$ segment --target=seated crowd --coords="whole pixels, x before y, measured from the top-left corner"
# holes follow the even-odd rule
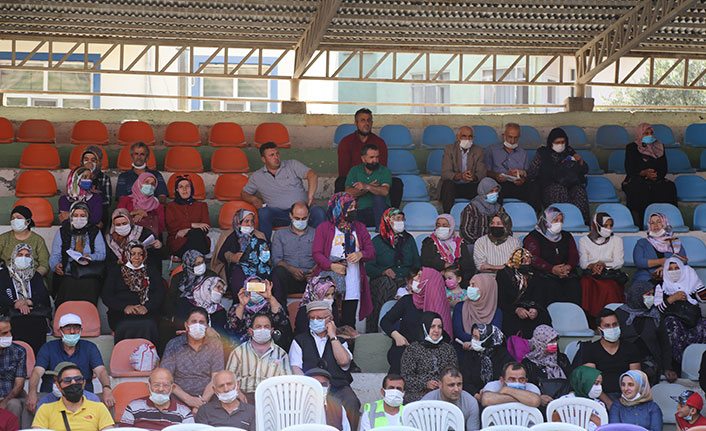
[[[270,377],[295,374],[314,377],[323,387],[326,422],[340,430],[366,430],[399,423],[402,405],[422,400],[443,400],[461,409],[467,431],[480,429],[480,411],[486,407],[515,401],[543,411],[552,400],[567,397],[588,398],[609,413],[610,422],[638,424],[650,430],[662,430],[662,414],[649,389],[663,376],[675,382],[686,346],[706,342],[706,323],[697,304],[706,301],[706,292],[664,214],[650,214],[648,235],[635,246],[634,260],[638,270],[632,279],[624,272],[623,240],[613,233],[614,220],[604,211],[590,215],[585,188],[587,167],[560,127],[553,130],[532,161],[519,145],[520,126],[507,123],[501,143],[484,149],[473,145],[473,128],[460,127],[456,142],[445,147],[439,190],[443,211],[419,252],[413,236],[405,228],[405,213],[399,209],[402,183],[388,170],[386,142],[371,132],[372,112],[363,108],[354,115],[357,129],[338,146],[340,179],[326,209],[313,205],[319,175],[297,160],[281,160],[277,147],[269,142],[259,148],[264,167],[252,173],[241,195],[256,211],[240,209],[212,248],[208,207],[194,198],[194,185],[188,174],[175,179],[172,202],[161,174],[145,167],[151,149],[140,142],[131,146],[132,170],[120,174],[115,195],[119,207],[110,214],[111,180],[99,170],[101,151],[89,146],[67,180],[66,193],[60,200],[60,227],[50,247],[33,231],[32,212],[21,205],[12,210],[9,232],[0,235],[0,305],[0,428],[103,429],[116,425],[156,429],[179,423],[201,423],[255,430],[255,392],[258,384]],[[116,406],[110,378],[96,345],[82,338],[82,318],[72,313],[57,316],[60,338],[46,342],[54,307],[68,301],[97,302],[102,299],[115,342],[142,337],[157,346],[162,359],[149,375],[149,395],[132,401],[115,421],[108,409]],[[662,173],[664,152],[650,125],[639,125],[641,141],[628,150],[628,176],[623,184],[632,211],[641,218],[648,199],[667,199],[670,188]],[[390,373],[383,379],[380,400],[362,405],[352,388],[356,327],[364,321],[367,334],[382,331],[392,339],[386,354]],[[557,301],[578,304],[600,333],[598,341],[581,343],[573,362],[558,348],[559,337],[547,309]],[[539,212],[537,226],[521,241],[513,235],[511,219],[502,207],[505,198],[523,198]],[[682,430],[706,422],[699,414],[704,401],[694,391],[678,397],[677,421]],[[577,242],[563,227],[564,215],[554,204],[567,202],[578,206],[591,231]],[[167,251],[182,260],[165,289],[160,270]],[[457,198],[469,199],[457,225],[449,210]],[[11,340],[25,341],[36,357],[35,369],[26,375],[27,350]],[[288,310],[288,295],[301,294],[300,307]],[[94,375],[102,384],[98,394],[93,387]],[[605,306],[622,302],[615,312]],[[48,289],[43,277],[53,273]],[[591,424],[602,425],[597,414]]]

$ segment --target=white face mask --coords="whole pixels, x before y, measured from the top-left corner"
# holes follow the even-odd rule
[[[61,398],[63,395],[58,387],[55,382],[52,386],[52,394],[57,398]]]
[[[71,225],[76,229],[81,229],[86,226],[88,222],[88,218],[86,217],[73,217],[71,220]]]
[[[480,340],[472,339],[471,342],[471,349],[477,352],[482,352],[486,349],[482,346],[482,342]]]
[[[240,232],[245,235],[249,235],[254,231],[254,227],[252,226],[246,226],[242,225],[244,226],[240,226]]]
[[[610,237],[612,235],[612,231],[613,230],[602,227],[601,227],[598,232],[601,237],[606,238]]]
[[[223,403],[228,404],[232,402],[236,399],[238,395],[238,390],[236,385],[236,388],[228,392],[224,393],[218,393],[216,394],[219,401]]]
[[[460,143],[459,142],[461,148],[465,150],[466,149],[470,148],[473,144],[473,141],[471,140],[461,140]]]
[[[15,265],[18,269],[23,270],[28,268],[32,265],[33,261],[32,257],[26,256],[16,256],[14,260]]]
[[[149,399],[156,405],[162,405],[167,404],[170,400],[171,390],[170,393],[165,394],[152,392],[150,389],[150,394]]]
[[[630,402],[632,402],[637,401],[640,397],[641,395],[638,391],[632,398],[628,398],[623,394],[621,394],[621,397],[626,400]]]
[[[126,225],[115,226],[115,231],[118,235],[122,236],[126,236],[130,233],[131,229],[131,228],[130,224],[124,224]]]
[[[133,161],[132,166],[133,168],[140,169],[145,169],[146,167],[146,163],[144,163],[141,165],[136,165]]]
[[[565,150],[566,146],[565,144],[552,144],[552,150],[557,153],[561,153]]]
[[[204,338],[206,333],[207,326],[204,325],[199,323],[197,323],[189,325],[189,335],[193,338],[197,340],[200,340]]]
[[[129,260],[126,264],[127,267],[133,270],[135,270],[139,269],[144,268],[144,262],[142,263],[138,266],[134,266],[134,264],[130,261]]]
[[[334,299],[323,299],[323,302],[327,303],[331,308],[333,307]]]
[[[643,302],[647,309],[650,309],[654,304],[654,296],[652,295],[646,295],[648,296],[643,296]]]
[[[601,395],[602,391],[602,385],[598,384],[600,385],[593,385],[591,389],[588,393],[589,398],[594,399],[596,399]]]
[[[421,288],[419,286],[419,281],[413,280],[411,286],[412,291],[415,293],[419,293],[421,290]]]
[[[663,228],[656,232],[650,232],[650,236],[655,237],[660,237],[664,235],[666,233],[664,229]]]
[[[425,341],[427,341],[433,344],[437,344],[440,343],[443,338],[443,336],[441,336],[436,340],[432,339],[431,335],[427,334],[425,337]]]
[[[23,219],[14,219],[10,221],[12,230],[16,232],[20,232],[24,231],[27,227],[27,220]]]
[[[445,241],[446,240],[451,236],[451,229],[448,227],[439,227],[435,229],[435,234],[439,240]]]
[[[328,386],[322,386],[322,391],[325,404],[328,392]]]
[[[206,265],[205,263],[201,263],[201,264],[194,266],[194,268],[193,270],[195,275],[200,276],[204,274],[206,270]]]
[[[271,339],[271,329],[262,328],[261,329],[257,329],[253,330],[253,338],[252,336],[253,341],[254,341],[259,344],[264,344],[268,343]]]
[[[504,144],[504,146],[508,148],[513,150],[519,147],[519,143],[511,144],[509,142],[505,141]]]
[[[667,271],[670,279],[673,282],[677,282],[681,277],[681,269],[676,269],[678,270],[669,270]]]
[[[563,223],[559,222],[555,223],[550,223],[552,224],[548,227],[548,231],[552,233],[553,234],[557,234],[561,232],[563,227]]]
[[[606,341],[611,342],[615,342],[619,340],[621,334],[621,330],[620,327],[613,327],[615,328],[600,329],[603,333],[603,337]]]
[[[398,407],[402,405],[404,393],[396,389],[385,389],[384,392],[385,393],[384,398],[384,402],[391,407]]]
[[[394,233],[402,233],[405,229],[405,222],[403,221],[393,221],[392,225],[392,229]]]
[[[221,292],[214,290],[211,293],[211,301],[214,303],[220,303],[221,300],[223,295]]]
[[[0,337],[0,348],[6,348],[10,346],[12,344],[13,338],[12,336],[9,336],[5,337]]]

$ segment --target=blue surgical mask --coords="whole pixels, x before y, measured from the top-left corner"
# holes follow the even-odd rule
[[[293,220],[292,223],[293,227],[298,230],[305,230],[308,224],[308,219],[306,220]]]
[[[310,319],[309,322],[309,326],[310,330],[316,334],[323,333],[326,329],[326,321],[323,319]]]
[[[88,179],[81,179],[79,183],[79,187],[84,190],[90,190],[92,186],[92,180]]]
[[[74,334],[63,334],[62,332],[62,342],[69,347],[73,347],[77,344],[80,339],[81,334],[80,333]]]
[[[259,258],[262,263],[267,263],[270,259],[271,254],[269,250],[265,250],[260,254]]]
[[[647,135],[642,138],[642,143],[646,145],[648,145],[652,144],[657,141],[657,140],[654,135]]]
[[[510,382],[506,382],[506,385],[509,387],[517,389],[524,390],[526,389],[526,385],[522,383]]]
[[[495,192],[494,192],[486,195],[486,199],[488,203],[496,203],[498,199],[499,193]]]
[[[27,256],[16,256],[14,261],[15,265],[18,269],[23,270],[28,268],[33,264],[33,260],[31,257]]]
[[[143,184],[141,187],[141,192],[146,196],[151,196],[154,194],[155,188],[155,187],[149,184]]]
[[[684,419],[687,422],[692,422],[690,421],[694,418],[693,417],[692,415],[687,415],[689,416],[685,416]]]
[[[467,292],[467,296],[469,300],[474,301],[478,301],[480,298],[480,289],[476,287],[468,287]]]
[[[265,300],[264,299],[264,298],[260,293],[256,292],[250,292],[250,302],[254,304],[258,304]]]

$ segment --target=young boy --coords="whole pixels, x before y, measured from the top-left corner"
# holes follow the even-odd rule
[[[693,427],[706,425],[706,418],[701,416],[700,412],[703,407],[703,398],[697,393],[690,390],[686,390],[677,397],[670,397],[678,403],[676,416],[677,429],[681,431],[685,431]]]

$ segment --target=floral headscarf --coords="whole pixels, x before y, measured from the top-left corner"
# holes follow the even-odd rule
[[[562,238],[562,233],[553,234],[548,230],[552,223],[552,222],[558,215],[563,214],[560,210],[555,207],[551,206],[544,210],[539,219],[534,229],[539,232],[543,236],[552,242],[557,242]]]
[[[675,236],[671,225],[666,215],[659,213],[653,213],[648,217],[648,221],[654,216],[658,216],[661,220],[664,233],[660,236],[655,236],[655,234],[648,229],[647,234],[647,238],[648,240],[656,250],[662,253],[678,253],[681,248],[681,241]]]
[[[128,260],[125,264],[121,266],[121,272],[123,279],[129,290],[137,294],[141,305],[144,305],[149,299],[148,295],[149,287],[149,280],[146,273],[145,261],[147,256],[145,247],[139,241],[132,241],[127,245],[126,249],[128,253],[135,248],[140,248],[143,252],[143,263],[138,267],[134,267],[129,259],[129,253],[128,256]]]
[[[193,182],[188,174],[178,176],[175,182],[174,189],[175,198],[175,202],[180,205],[191,205],[194,201],[194,187]],[[191,191],[188,198],[182,198],[178,191],[179,183],[183,181],[187,181],[189,183]]]
[[[8,268],[10,276],[15,282],[15,288],[18,300],[23,300],[31,298],[31,287],[30,283],[35,274],[34,261],[25,269],[19,269],[15,263],[15,259],[21,250],[29,250],[29,257],[33,259],[32,247],[28,244],[20,243],[15,246],[11,256]]]
[[[148,212],[157,208],[160,204],[158,200],[154,195],[148,196],[144,195],[141,189],[145,181],[149,178],[153,178],[155,181],[155,188],[156,186],[157,180],[155,176],[148,172],[144,172],[138,176],[137,180],[133,183],[130,195],[135,209],[141,209]]]
[[[444,240],[438,238],[434,231],[430,236],[434,242],[443,260],[448,263],[454,263],[461,255],[461,248],[462,240],[455,232],[455,219],[449,214],[440,214],[436,220],[440,218],[444,219],[449,223],[450,237]]]
[[[551,353],[547,352],[547,346],[549,342],[559,337],[559,333],[551,327],[547,325],[539,325],[534,330],[532,339],[530,341],[530,352],[524,357],[546,370],[547,378],[552,379],[566,379],[567,377],[564,372],[558,364],[558,352]]]
[[[646,130],[653,127],[648,123],[640,123],[636,128],[636,143],[638,151],[642,154],[653,158],[657,158],[661,157],[664,153],[664,145],[658,140],[657,140],[651,144],[643,144],[642,139],[647,135]]]
[[[194,272],[194,268],[199,257],[203,257],[203,253],[193,249],[192,250],[188,250],[183,254],[182,259],[183,270],[184,276],[178,288],[181,292],[181,296],[185,297],[189,295],[195,286],[202,281],[205,275],[197,276]]]
[[[267,301],[260,293],[254,292],[250,292],[250,299],[248,303],[245,308],[248,313],[254,314],[260,311],[268,305]],[[242,289],[246,289],[247,283],[251,281],[263,281],[260,277],[254,275],[246,278],[243,284]]]
[[[393,223],[392,219],[393,217],[404,213],[396,208],[389,208],[382,215],[380,226],[380,236],[385,243],[391,248],[395,250],[395,254],[394,263],[400,263],[404,260],[403,251],[403,247],[407,238],[404,231],[396,234],[393,229]]]
[[[588,237],[591,241],[598,245],[603,245],[610,241],[613,235],[613,234],[606,238],[602,237],[599,233],[599,230],[604,227],[608,220],[613,220],[611,216],[607,213],[603,212],[596,212],[593,217],[589,232]]]
[[[497,213],[490,217],[491,222],[494,217],[498,217],[501,221],[503,225],[504,229],[504,233],[498,238],[488,235],[489,240],[496,245],[501,245],[506,241],[508,237],[512,235],[512,221],[508,213],[501,208]]]
[[[528,280],[528,275],[521,273],[519,269],[523,262],[526,256],[532,257],[531,252],[524,248],[517,248],[512,252],[506,266],[514,270],[513,271],[516,283],[521,296],[523,294],[527,286]]]
[[[102,166],[103,153],[102,153],[101,149],[94,145],[88,145],[84,150],[81,155],[81,163],[83,163],[83,157],[88,153],[93,154],[96,158],[96,165],[93,171],[93,179],[101,172]]]
[[[652,397],[651,389],[647,375],[643,372],[639,370],[630,370],[620,375],[619,382],[622,383],[623,378],[627,377],[633,380],[638,385],[638,395],[637,399],[630,401],[621,396],[620,399],[621,404],[628,406],[632,406],[651,401]]]
[[[83,190],[80,186],[80,180],[82,175],[87,172],[91,172],[88,168],[80,166],[70,171],[67,180],[66,193],[69,201],[85,201],[91,198],[92,194],[91,190]]]
[[[240,226],[243,220],[249,215],[255,216],[254,212],[244,208],[242,208],[236,212],[233,219],[232,224],[235,234],[238,239],[240,246],[241,252],[245,249],[250,242],[251,238],[254,234],[243,234],[240,230]]]
[[[331,287],[336,288],[334,280],[328,276],[314,276],[307,284],[299,307],[304,307],[309,303],[315,301],[322,301],[328,291]]]
[[[471,330],[471,334],[474,329],[478,329],[481,343],[484,348],[483,352],[477,352],[481,359],[480,377],[484,384],[493,380],[493,370],[492,355],[495,349],[502,347],[505,343],[505,338],[501,330],[492,324],[474,324]]]
[[[214,302],[212,297],[212,293],[219,282],[224,286],[226,286],[225,281],[219,277],[215,276],[211,276],[202,280],[193,290],[191,294],[187,297],[194,306],[203,307],[210,315],[223,308],[220,303],[220,301]]]
[[[127,244],[132,241],[138,241],[143,231],[143,227],[135,224],[128,210],[124,208],[117,208],[113,213],[111,218],[112,222],[109,232],[105,236],[107,246],[110,248],[122,264],[126,262],[129,255],[126,251]],[[131,227],[131,230],[129,234],[125,236],[120,236],[115,230],[115,219],[125,217],[128,221]]]
[[[352,233],[352,222],[345,220],[346,214],[351,205],[355,204],[356,200],[351,194],[340,192],[333,195],[328,202],[327,215],[327,219],[344,234],[344,251],[346,255],[355,252],[355,239]]]

